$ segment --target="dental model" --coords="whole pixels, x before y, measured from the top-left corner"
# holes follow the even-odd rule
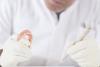
[[[18,34],[17,41],[18,41],[22,44],[29,47],[30,49],[32,42],[32,34],[29,30],[26,30],[22,31],[22,32]]]

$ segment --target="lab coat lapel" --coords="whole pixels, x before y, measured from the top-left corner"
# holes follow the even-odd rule
[[[49,44],[49,52],[48,50],[49,53],[48,58],[52,58],[57,60],[61,60],[62,53],[64,49],[65,43],[66,38],[70,31],[71,30],[73,29],[70,27],[74,27],[72,26],[77,27],[78,25],[77,26],[74,24],[78,24],[76,22],[77,19],[75,18],[76,16],[76,10],[77,6],[76,8],[77,4],[76,2],[74,5],[69,8],[69,9],[62,13],[61,17],[59,18],[61,18],[58,25],[57,26],[53,32],[53,35]]]
[[[43,14],[43,17],[45,15],[45,19],[46,17],[48,20],[49,24],[53,24],[51,25],[55,28],[57,20],[57,17],[55,13],[51,11],[47,8],[45,3],[44,0],[41,0],[42,6],[42,7],[44,10],[44,12],[45,14]]]
[[[52,32],[52,29],[53,31],[56,26],[55,24],[57,21],[56,14],[55,13],[48,10],[48,7],[47,9],[45,2],[44,4],[44,0],[38,0],[40,1],[37,0],[33,1],[34,11],[37,21],[34,22],[38,22],[38,27],[34,29],[36,30],[33,32],[35,36],[39,36],[47,34],[51,32]]]

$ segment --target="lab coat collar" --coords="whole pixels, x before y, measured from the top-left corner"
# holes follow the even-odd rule
[[[66,17],[68,13],[69,14],[74,10],[72,9],[76,9],[75,8],[79,2],[80,1],[76,0],[75,1],[69,8],[65,9],[66,10],[62,12],[60,17],[59,20],[59,22],[57,17],[57,16],[55,12],[51,11],[47,8],[45,3],[44,0],[41,0],[42,3],[44,8],[46,11],[48,16],[51,21],[50,24],[51,22],[53,26],[57,26],[58,24],[59,23],[60,23],[60,18],[62,17],[63,19],[64,14]]]

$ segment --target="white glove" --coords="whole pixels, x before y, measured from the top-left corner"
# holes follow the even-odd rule
[[[32,56],[30,49],[31,48],[26,47],[28,46],[23,45],[19,42],[11,38],[5,43],[4,49],[3,47],[3,52],[0,58],[0,65],[2,65],[4,67],[13,67],[17,66],[18,63],[25,61],[31,58]]]
[[[95,40],[96,39],[90,38],[88,39],[84,39],[86,40],[81,41],[76,44],[72,46],[67,50],[67,54],[74,60],[82,67],[99,67],[100,62],[100,58],[99,55],[100,57],[100,52],[98,46],[98,45]]]

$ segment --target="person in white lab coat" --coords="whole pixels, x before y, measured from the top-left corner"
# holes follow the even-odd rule
[[[99,14],[100,8],[100,0],[1,0],[0,5],[0,47],[5,50],[13,49],[9,52],[5,52],[5,54],[1,55],[0,62],[2,66],[9,66],[14,65],[14,62],[11,62],[4,57],[7,57],[16,61],[15,64],[16,65],[58,65],[58,66],[62,65],[80,67],[78,66],[85,67],[97,67],[100,65],[99,62],[99,49],[98,47],[100,46],[99,44],[100,34],[99,30],[100,26],[100,12]],[[30,49],[26,47],[25,48],[17,47],[16,46],[18,43],[11,40],[6,41],[10,36],[10,39],[12,35],[16,34],[25,29],[29,29],[32,33],[33,37],[31,49]],[[16,56],[17,55],[15,54],[19,54],[16,58],[12,58]],[[27,59],[26,64],[23,60]],[[7,43],[4,45],[5,41]],[[93,51],[91,53],[91,50],[95,50]],[[16,60],[19,58],[21,60]],[[19,63],[19,62],[23,62],[24,63]],[[14,55],[11,55],[13,54],[14,52]],[[30,54],[30,55],[27,54],[31,53]],[[9,53],[9,56],[6,55],[8,55]],[[93,55],[92,57],[90,56]],[[31,54],[32,52],[32,56]]]

